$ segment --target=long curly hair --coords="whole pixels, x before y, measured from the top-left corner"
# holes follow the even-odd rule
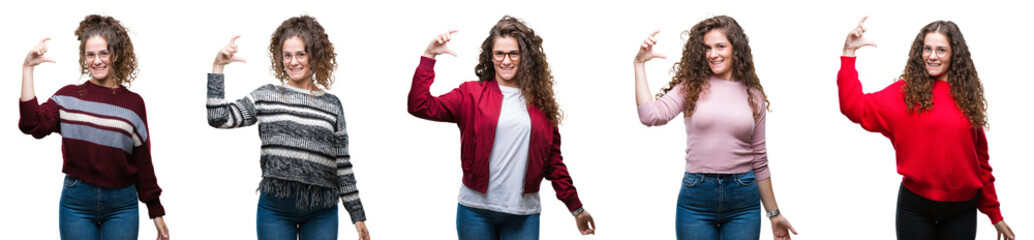
[[[276,78],[285,83],[291,79],[286,71],[283,56],[283,45],[285,40],[295,37],[299,37],[304,43],[310,67],[315,83],[325,89],[329,89],[334,82],[333,72],[337,67],[336,55],[334,47],[324,29],[313,17],[306,15],[293,17],[286,20],[278,27],[271,37],[269,49],[270,52],[271,68]]]
[[[518,87],[524,95],[528,104],[532,104],[543,111],[550,123],[556,126],[562,121],[563,115],[555,99],[553,88],[554,81],[542,45],[542,38],[538,35],[521,20],[508,15],[506,15],[491,29],[489,35],[482,44],[479,59],[479,63],[475,68],[475,73],[481,82],[492,80],[496,75],[493,63],[492,54],[493,47],[496,39],[502,37],[511,37],[518,42],[521,58],[515,79]]]
[[[973,128],[988,126],[986,113],[987,103],[984,97],[984,92],[965,40],[960,30],[956,24],[950,21],[935,21],[923,27],[916,37],[909,53],[909,57],[900,79],[905,82],[902,87],[905,103],[910,113],[920,113],[929,111],[933,109],[932,90],[936,79],[927,72],[922,54],[925,37],[928,33],[940,33],[947,37],[950,45],[950,61],[947,73],[947,81],[950,86],[950,91],[957,108],[961,110]]]
[[[107,43],[107,50],[111,53],[110,64],[112,68],[112,73],[107,77],[119,86],[128,87],[138,74],[138,66],[132,43],[125,27],[117,20],[112,17],[93,14],[87,16],[80,22],[75,34],[80,42],[79,51],[80,49],[79,62],[81,74],[85,75],[90,73],[88,65],[86,61],[86,47],[87,40],[95,36],[101,36]]]
[[[713,75],[706,59],[706,47],[704,41],[704,35],[713,30],[718,30],[724,33],[726,38],[731,42],[733,49],[733,58],[732,79],[743,83],[747,87],[748,100],[751,107],[755,121],[759,119],[762,112],[768,109],[768,99],[756,74],[748,38],[738,23],[731,16],[719,15],[702,21],[695,25],[689,30],[683,32],[683,36],[690,36],[683,48],[681,60],[673,65],[672,70],[674,74],[670,83],[655,97],[659,98],[679,84],[683,84],[683,90],[685,94],[685,104],[684,115],[691,116],[695,109],[696,102],[699,98],[702,91],[709,87],[708,78]],[[761,108],[759,99],[765,103],[766,108]]]

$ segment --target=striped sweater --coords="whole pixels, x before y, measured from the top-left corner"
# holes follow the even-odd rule
[[[139,200],[147,205],[150,218],[165,216],[165,211],[159,200],[162,189],[157,184],[150,153],[150,141],[144,101],[139,95],[124,88],[113,89],[99,86],[88,81],[80,85],[69,85],[62,88],[43,104],[39,104],[36,98],[20,102],[20,114],[19,127],[22,132],[39,139],[57,131],[62,137],[63,172],[70,176],[97,186],[113,188],[124,188],[135,184]]]
[[[312,92],[288,86],[266,85],[258,88],[245,97],[231,102],[224,99],[224,74],[208,74],[208,97],[207,108],[209,125],[218,128],[236,128],[259,124],[259,136],[262,141],[260,163],[263,177],[258,190],[276,197],[295,197],[300,209],[335,206],[339,197],[350,215],[352,222],[365,221],[365,214],[359,197],[348,149],[348,137],[341,102],[336,96],[322,91]]]

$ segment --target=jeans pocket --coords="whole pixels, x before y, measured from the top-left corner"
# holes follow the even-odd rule
[[[737,178],[737,183],[744,186],[748,186],[756,183],[756,177],[752,172],[748,172],[748,173],[742,175]]]
[[[693,187],[699,184],[700,180],[697,176],[695,176],[692,174],[686,173],[682,181],[683,186],[688,188]]]
[[[70,176],[66,175],[64,179],[64,187],[71,188],[77,186],[81,180],[78,179]]]

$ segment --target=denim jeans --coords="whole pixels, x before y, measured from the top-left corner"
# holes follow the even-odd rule
[[[539,230],[540,214],[524,215],[516,215],[488,210],[468,207],[462,205],[458,205],[456,221],[458,237],[461,240],[512,240],[539,239]]]
[[[676,213],[676,234],[678,240],[756,240],[760,238],[760,196],[755,177],[753,172],[738,174],[713,174],[685,173],[679,196]]]
[[[910,191],[902,184],[899,190],[896,218],[897,239],[904,239],[932,240],[941,239],[966,239],[971,240],[976,238],[977,222],[977,196],[970,200],[963,202],[940,202],[927,199]]]
[[[283,240],[287,239],[316,240],[330,240],[337,239],[338,227],[338,208],[336,204],[332,207],[303,210],[297,208],[293,197],[278,198],[266,193],[261,193],[257,213],[257,235],[259,240]]]
[[[60,235],[61,239],[74,239],[78,240],[87,239],[122,240],[137,239],[139,226],[138,198],[135,185],[122,188],[109,188],[96,186],[66,175],[60,201],[59,218]]]

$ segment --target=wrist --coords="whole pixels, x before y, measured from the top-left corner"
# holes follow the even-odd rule
[[[780,215],[780,210],[778,209],[776,209],[772,211],[766,213],[766,215],[768,218],[772,218]]]
[[[423,54],[423,56],[428,58],[435,59],[436,55],[428,52],[426,50]]]
[[[846,47],[843,51],[842,56],[846,56],[851,57],[855,56],[855,50],[851,49],[846,49]]]
[[[585,211],[583,207],[578,207],[580,208],[573,210],[575,211],[571,211],[572,216],[578,217],[577,216]]]

